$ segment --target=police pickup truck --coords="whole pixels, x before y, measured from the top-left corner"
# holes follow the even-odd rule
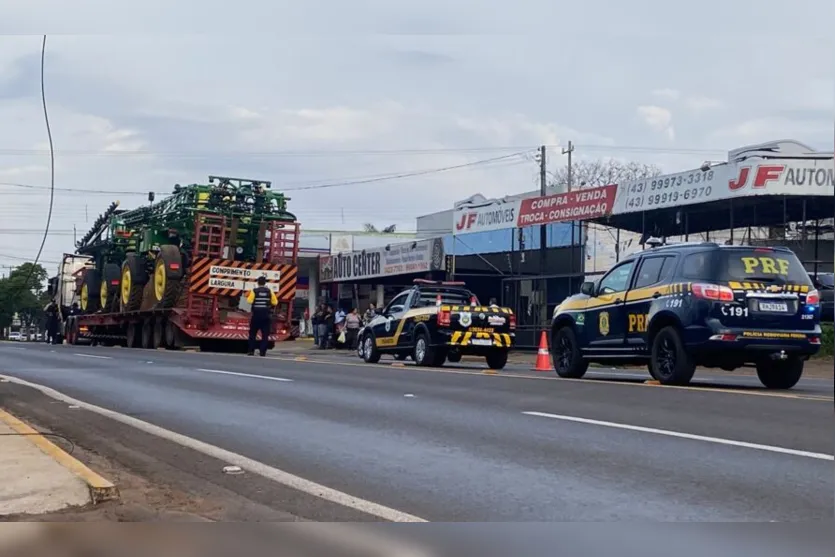
[[[793,387],[801,377],[805,361],[821,348],[820,296],[797,257],[789,249],[777,247],[727,246],[704,242],[692,244],[675,244],[645,250],[620,262],[598,281],[583,283],[580,294],[569,297],[555,309],[552,324],[551,351],[556,372],[563,377],[578,378],[584,375],[590,362],[612,365],[647,363],[652,376],[662,384],[682,385],[690,382],[697,366],[715,367],[730,371],[745,365],[755,365],[760,381],[768,388],[785,389]]]
[[[484,356],[490,369],[503,369],[514,343],[516,323],[512,310],[494,305],[482,306],[474,294],[466,288],[464,282],[438,282],[417,279],[413,287],[399,294],[370,322],[359,332],[357,354],[368,363],[378,363],[382,354],[390,354],[401,360],[410,356],[418,366],[441,366],[446,361],[457,364],[464,355]]]

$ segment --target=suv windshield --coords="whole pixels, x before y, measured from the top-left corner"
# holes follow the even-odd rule
[[[465,290],[426,289],[421,289],[419,298],[415,307],[428,307],[436,305],[437,296],[440,294],[442,303],[449,305],[469,305],[472,294]]]
[[[719,276],[722,281],[752,281],[769,283],[811,285],[810,277],[807,272],[794,253],[786,251],[776,251],[765,248],[743,248],[739,249],[721,249],[719,257]]]

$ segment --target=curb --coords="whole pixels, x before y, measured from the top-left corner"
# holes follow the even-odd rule
[[[120,498],[118,488],[111,482],[95,472],[50,441],[39,432],[30,426],[4,410],[0,409],[0,420],[18,433],[24,436],[46,454],[78,477],[87,484],[93,505],[99,503]]]

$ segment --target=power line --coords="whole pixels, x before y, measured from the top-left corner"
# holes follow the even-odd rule
[[[147,191],[143,192],[133,191],[125,191],[121,190],[117,191],[113,191],[81,188],[66,188],[17,183],[7,182],[0,182],[0,186],[20,188],[34,190],[48,190],[51,192],[58,191],[78,193],[91,193],[102,194],[125,195],[147,195]]]
[[[336,182],[332,183],[291,188],[283,188],[283,191],[294,191],[340,187],[351,185],[358,185],[425,175],[444,172],[458,169],[477,166],[518,157],[526,153],[526,150],[508,155],[475,161],[461,164],[438,168],[409,172],[374,178],[359,180]]]
[[[22,284],[21,291],[24,292],[29,288],[29,282],[33,275],[43,251],[48,235],[53,212],[55,179],[54,148],[53,140],[47,106],[45,91],[45,58],[47,35],[43,35],[42,47],[40,65],[40,77],[42,104],[45,124],[49,143],[50,167],[50,194],[47,218],[43,233],[43,237],[36,256],[29,268],[29,272]]]
[[[149,156],[173,158],[274,157],[329,157],[352,156],[393,156],[432,155],[456,153],[478,153],[527,150],[534,149],[534,145],[526,146],[503,146],[459,147],[414,149],[376,149],[354,150],[328,150],[324,149],[304,150],[244,151],[151,151],[135,150],[113,151],[60,149],[55,153],[62,156],[95,156],[118,157]],[[47,154],[45,150],[19,149],[0,149],[0,155],[19,156],[33,156]]]
[[[356,177],[356,179],[336,179],[331,182],[323,180],[316,180],[297,182],[298,186],[293,186],[294,182],[289,182],[287,186],[279,184],[280,191],[297,191],[365,184],[427,175],[472,167],[492,165],[491,168],[504,167],[493,163],[504,161],[514,163],[506,166],[524,163],[524,160],[515,161],[511,160],[527,152],[523,151],[516,153],[449,166],[411,171],[405,171]],[[31,190],[44,190],[80,193],[119,195],[147,195],[147,191],[131,191],[117,190],[113,191],[97,189],[77,188],[66,188],[9,182],[0,182],[0,186],[19,188]]]
[[[169,158],[202,158],[271,157],[312,157],[373,156],[424,156],[455,153],[479,153],[509,151],[530,151],[538,146],[533,145],[464,147],[428,148],[332,150],[324,149],[299,150],[241,151],[167,151],[133,150],[115,151],[63,149],[55,151],[56,155],[69,156],[138,157],[151,156]],[[726,154],[728,150],[684,147],[677,148],[608,144],[576,144],[575,147],[588,150],[632,151],[637,152],[683,154]],[[30,149],[0,149],[0,156],[36,156],[47,154],[49,151]],[[547,149],[562,148],[563,144],[546,144]]]

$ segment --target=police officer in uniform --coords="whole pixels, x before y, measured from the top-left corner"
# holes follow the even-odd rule
[[[246,299],[251,305],[251,318],[249,332],[249,348],[248,355],[254,355],[257,334],[260,330],[261,336],[259,350],[262,357],[266,355],[268,344],[269,335],[271,330],[271,318],[272,308],[276,306],[278,302],[276,296],[270,289],[266,287],[266,278],[262,276],[257,279],[258,286],[249,292]]]

